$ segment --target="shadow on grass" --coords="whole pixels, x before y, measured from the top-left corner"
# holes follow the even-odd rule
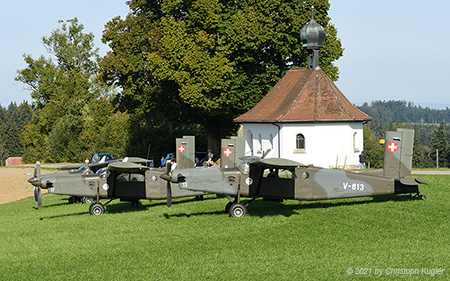
[[[146,211],[150,208],[158,206],[166,206],[168,202],[159,200],[158,201],[149,205],[144,205],[141,201],[137,207],[132,207],[131,202],[127,201],[121,201],[117,203],[114,200],[110,203],[115,202],[114,204],[109,204],[105,206],[105,215],[110,214],[116,214],[134,212]],[[41,217],[40,220],[58,218],[63,217],[67,217],[84,215],[89,214],[89,208],[91,204],[84,204],[86,207],[86,212],[82,212],[66,214],[57,215],[45,217]],[[172,202],[172,205],[175,205],[187,203],[200,200],[193,197],[183,199],[178,197],[177,200]],[[54,204],[41,207],[41,208],[45,208],[66,205],[70,203],[58,203]],[[210,197],[206,197],[200,201],[214,199],[216,198]],[[39,207],[32,207],[38,211]],[[83,204],[81,202],[73,204]],[[104,201],[107,199],[101,199]],[[147,199],[141,199],[144,200],[149,200]],[[102,201],[99,202],[102,203]]]
[[[382,195],[371,197],[349,198],[315,201],[305,201],[307,204],[285,204],[278,202],[259,200],[252,203],[247,207],[249,215],[257,217],[277,216],[281,215],[282,216],[289,217],[298,213],[298,211],[310,209],[322,209],[346,206],[350,206],[366,204],[371,204],[382,203],[391,201],[396,202],[419,200],[409,195]],[[164,214],[165,219],[169,219],[173,217],[191,217],[207,215],[221,215],[226,214],[224,204],[224,211],[199,212],[193,213],[168,214]],[[242,203],[246,204],[243,200]]]

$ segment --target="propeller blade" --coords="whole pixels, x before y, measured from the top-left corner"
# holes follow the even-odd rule
[[[39,208],[40,207],[42,207],[42,199],[41,188],[39,187],[37,187],[37,194],[38,200],[37,200]]]
[[[34,196],[36,203],[38,200],[37,187],[35,186],[33,186],[34,192]]]
[[[40,161],[36,162],[36,168],[35,166],[34,176],[36,179],[40,179],[41,171],[40,162],[38,162]]]
[[[171,207],[172,203],[172,194],[170,181],[169,179],[167,182],[167,206],[170,207]],[[170,161],[168,161],[166,165],[166,174],[170,180],[170,176],[172,166],[172,162]]]
[[[169,209],[172,205],[172,196],[171,185],[169,181],[167,183],[167,207],[169,207]]]

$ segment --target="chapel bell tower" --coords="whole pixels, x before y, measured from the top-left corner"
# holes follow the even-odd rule
[[[303,47],[307,48],[308,54],[308,69],[315,69],[318,65],[319,50],[324,47],[324,43],[326,36],[325,30],[320,24],[315,21],[314,16],[314,7],[312,7],[312,13],[311,20],[302,27],[300,34],[300,38],[303,44]]]

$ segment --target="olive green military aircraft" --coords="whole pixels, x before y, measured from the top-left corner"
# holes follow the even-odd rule
[[[172,198],[196,196],[197,198],[205,194],[204,192],[198,192],[180,189],[177,186],[171,187],[169,193],[167,190],[167,183],[159,178],[159,175],[164,172],[164,169],[158,168],[152,168],[139,164],[136,158],[125,161],[119,161],[106,163],[106,166],[98,169],[94,173],[92,166],[82,170],[66,172],[46,174],[41,175],[39,161],[36,165],[34,176],[28,180],[34,187],[35,191],[35,199],[41,208],[42,202],[41,188],[47,189],[49,193],[55,194],[94,198],[92,203],[89,208],[89,212],[93,215],[102,215],[105,211],[105,206],[115,199],[119,199],[123,201],[130,201],[133,207],[137,207],[140,199],[144,199],[157,200],[166,199],[169,207],[172,203]],[[100,199],[111,199],[104,204],[100,203]]]
[[[220,194],[224,195],[230,200],[225,209],[232,217],[241,217],[248,213],[246,206],[257,198],[280,201],[285,199],[304,200],[320,200],[381,195],[394,194],[415,194],[419,198],[426,199],[424,195],[419,194],[418,184],[429,184],[418,178],[407,178],[411,173],[413,149],[414,130],[399,129],[395,132],[387,132],[384,159],[384,170],[369,172],[355,172],[322,168],[309,165],[304,165],[291,160],[278,158],[248,158],[234,168],[181,169],[160,175],[169,183],[177,183],[180,189],[187,190]],[[240,197],[250,197],[249,201],[242,203]]]
[[[41,175],[39,161],[36,165],[34,175],[28,180],[34,187],[35,193],[35,199],[41,208],[42,202],[41,188],[47,189],[49,193],[53,194],[68,195],[72,197],[81,197],[94,198],[89,210],[92,215],[102,215],[105,211],[105,206],[115,199],[119,199],[123,201],[130,201],[133,207],[137,207],[140,199],[149,199],[153,200],[166,199],[169,207],[172,203],[172,198],[197,196],[197,198],[205,194],[204,192],[199,192],[183,190],[177,187],[171,188],[169,184],[159,178],[159,175],[165,171],[165,169],[157,168],[151,168],[145,165],[149,160],[135,157],[129,157],[122,160],[118,160],[87,165],[83,165],[81,169],[75,171],[45,174]],[[104,204],[100,203],[100,199],[111,199]],[[166,191],[169,185],[170,191]]]

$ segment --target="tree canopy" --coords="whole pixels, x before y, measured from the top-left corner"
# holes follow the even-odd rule
[[[265,0],[230,1],[210,0],[182,1],[176,0],[155,1],[133,0],[128,2],[131,11],[125,19],[115,18],[107,24],[103,37],[103,42],[109,44],[112,50],[101,61],[101,76],[106,82],[120,86],[123,90],[116,100],[118,104],[144,119],[149,120],[148,115],[158,116],[157,112],[164,113],[158,118],[162,122],[169,122],[171,128],[186,124],[199,124],[207,133],[210,141],[209,145],[214,146],[211,140],[218,142],[219,138],[232,134],[237,125],[231,121],[236,117],[252,108],[291,67],[307,65],[307,52],[301,46],[299,34],[302,27],[311,17],[310,3],[301,3],[297,1]],[[323,25],[327,33],[325,48],[321,51],[320,66],[334,81],[338,78],[338,68],[332,64],[342,55],[343,50],[335,28],[330,22],[328,15],[329,4],[327,0],[314,1],[316,20]]]
[[[46,58],[42,54],[39,59],[35,59],[30,55],[24,55],[24,59],[28,66],[24,69],[18,70],[16,80],[27,85],[33,99],[34,115],[32,124],[27,124],[21,138],[24,146],[24,160],[28,162],[39,160],[43,160],[59,162],[80,161],[96,152],[97,138],[101,138],[102,126],[118,118],[123,120],[114,124],[120,124],[120,127],[110,128],[116,130],[127,130],[127,126],[123,126],[128,117],[120,113],[116,113],[108,98],[112,90],[97,78],[98,49],[94,49],[93,34],[83,33],[84,26],[75,18],[66,22],[60,21],[61,28],[54,30],[49,37],[43,37],[42,42],[50,56]],[[126,148],[123,139],[109,138],[110,145],[116,143],[121,146],[117,151],[118,156],[123,156]]]

